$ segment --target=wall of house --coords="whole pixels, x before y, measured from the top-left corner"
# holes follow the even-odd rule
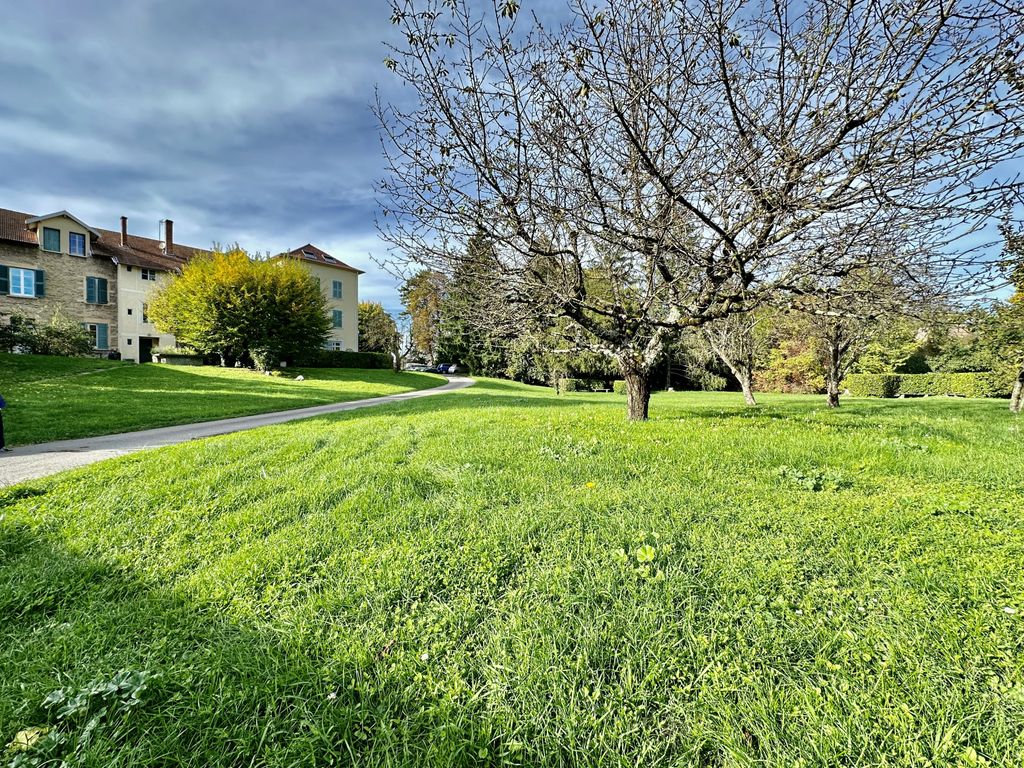
[[[149,294],[167,273],[157,272],[157,280],[143,280],[143,269],[136,266],[118,265],[117,272],[118,346],[123,359],[133,360],[137,362],[150,362],[139,358],[140,338],[157,339],[153,343],[154,347],[174,347],[175,339],[173,335],[159,333],[150,322],[145,321],[144,306],[147,302]]]
[[[340,349],[358,351],[358,273],[349,270],[310,262],[303,260],[299,262],[319,279],[322,291],[326,299],[328,316],[337,308],[343,312],[343,326],[339,329],[331,328],[328,344],[329,349],[332,342],[340,343]],[[333,280],[340,280],[342,284],[342,296],[341,300],[333,298]]]
[[[41,324],[48,323],[58,308],[71,319],[84,323],[102,323],[108,326],[108,348],[115,351],[118,346],[118,320],[116,308],[117,274],[114,264],[105,257],[82,257],[44,251],[35,245],[0,242],[0,265],[10,267],[43,270],[45,274],[45,296],[40,298],[20,297],[0,294],[0,316],[19,314],[32,318]],[[86,300],[86,280],[89,276],[106,278],[108,282],[108,303],[104,305],[88,304]],[[62,248],[67,249],[67,228],[62,237]],[[81,231],[80,227],[69,222],[74,231]]]

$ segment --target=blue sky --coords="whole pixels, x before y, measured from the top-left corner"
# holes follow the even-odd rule
[[[394,83],[383,64],[383,40],[392,34],[386,0],[304,0],[285,3],[278,0],[88,0],[6,0],[0,19],[0,207],[43,213],[66,208],[92,225],[117,230],[120,216],[127,215],[132,233],[156,237],[159,219],[174,219],[176,241],[198,246],[237,241],[248,249],[277,252],[311,242],[368,273],[361,278],[361,298],[398,306],[395,281],[371,260],[386,253],[374,230],[374,182],[382,170],[376,123],[369,109],[376,83],[391,97]]]

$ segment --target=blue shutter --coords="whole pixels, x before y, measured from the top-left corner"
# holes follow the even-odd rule
[[[108,324],[96,324],[96,348],[102,350],[108,349]]]
[[[9,294],[10,288],[9,267],[0,264],[0,294]]]
[[[45,274],[43,270],[35,270],[35,295],[37,298],[41,298],[45,297]]]
[[[102,304],[108,304],[108,281],[104,278],[97,278],[97,303]]]
[[[86,302],[92,304],[97,303],[97,290],[96,279],[92,277],[86,277]]]

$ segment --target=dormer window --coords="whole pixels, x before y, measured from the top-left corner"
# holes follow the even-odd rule
[[[84,257],[86,255],[85,248],[85,237],[83,234],[75,232],[69,232],[69,253],[72,255]]]
[[[43,227],[43,239],[42,246],[43,250],[58,253],[61,251],[60,234],[60,230],[47,227]]]

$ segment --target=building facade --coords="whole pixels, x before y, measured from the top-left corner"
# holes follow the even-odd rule
[[[318,279],[327,304],[327,312],[332,321],[328,340],[325,345],[327,349],[358,351],[358,278],[363,272],[339,260],[312,244],[306,245],[278,257],[296,259]]]
[[[119,231],[91,227],[65,210],[41,216],[0,208],[0,317],[26,316],[40,325],[48,324],[56,312],[82,324],[91,334],[96,354],[119,353],[122,359],[149,363],[153,348],[175,346],[174,336],[158,333],[147,317],[148,295],[161,280],[180,271],[191,258],[210,251],[174,243],[172,220],[162,221],[162,237],[157,240],[128,234],[128,218],[121,216]],[[326,348],[338,350],[358,350],[358,276],[363,273],[310,244],[277,257],[298,259],[319,281],[332,325]]]

